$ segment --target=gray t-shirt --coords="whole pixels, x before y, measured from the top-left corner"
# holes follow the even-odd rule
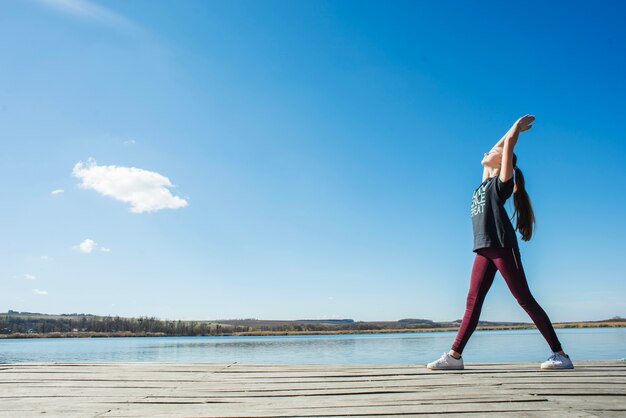
[[[474,244],[473,251],[486,247],[511,248],[519,249],[515,230],[504,207],[506,200],[513,194],[514,182],[513,177],[506,182],[502,182],[498,176],[487,178],[474,192],[471,205],[471,210],[474,238]]]

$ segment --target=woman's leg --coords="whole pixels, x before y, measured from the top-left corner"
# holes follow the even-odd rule
[[[467,296],[465,313],[454,343],[451,349],[461,354],[466,344],[476,327],[478,323],[483,303],[486,295],[493,282],[497,269],[494,263],[488,258],[481,254],[482,250],[478,250],[472,270],[469,290]]]
[[[556,334],[549,318],[545,312],[533,297],[529,289],[521,261],[520,254],[518,250],[510,248],[490,248],[487,255],[490,257],[503,277],[509,289],[520,305],[528,314],[550,346],[553,352],[558,352],[562,351],[561,345]]]

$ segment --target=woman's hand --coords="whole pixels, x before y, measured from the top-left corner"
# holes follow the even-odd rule
[[[518,132],[523,132],[530,129],[532,127],[532,123],[535,119],[536,118],[532,115],[526,114],[526,115],[522,117],[515,122],[514,126]]]

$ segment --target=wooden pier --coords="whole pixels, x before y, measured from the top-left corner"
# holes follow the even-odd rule
[[[420,364],[376,365],[289,365],[146,363],[34,363],[0,364],[0,416],[13,418],[44,417],[256,417],[283,416],[293,417],[382,416],[422,416],[557,417],[626,417],[626,361],[575,361],[576,370],[541,371],[538,363],[469,363],[463,371],[430,371]]]

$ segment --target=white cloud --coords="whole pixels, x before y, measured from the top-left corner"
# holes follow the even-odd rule
[[[131,140],[125,140],[123,143],[123,145],[128,146],[137,144],[135,143],[137,142],[133,139],[129,139]]]
[[[63,189],[56,189],[52,191],[51,192],[50,194],[54,196],[57,195],[59,195],[65,192],[64,191]]]
[[[79,161],[74,167],[72,172],[73,176],[81,180],[79,187],[94,190],[103,195],[131,204],[131,211],[135,213],[151,212],[163,209],[175,209],[187,206],[187,200],[172,194],[168,188],[174,187],[168,178],[158,173],[134,167],[124,167],[112,165],[106,166],[99,166],[94,159],[90,158],[86,163]]]
[[[126,18],[115,13],[103,7],[86,0],[39,0],[39,3],[65,13],[87,21],[92,21],[128,30],[137,30],[138,28],[135,24]]]
[[[98,244],[94,241],[91,239],[86,239],[78,245],[74,247],[73,248],[81,252],[86,253],[91,253]]]
[[[29,280],[35,280],[36,278],[37,277],[31,274],[24,274],[23,277],[24,279]]]
[[[33,293],[38,294],[36,295],[40,295],[47,296],[48,295],[48,291],[44,290],[37,289],[33,289]]]
[[[110,248],[99,246],[100,245],[93,240],[91,239],[85,239],[85,240],[80,243],[80,244],[73,247],[73,249],[87,254],[91,253],[98,248],[99,248],[101,252],[110,252],[111,250]]]
[[[40,258],[42,261],[48,262],[53,261],[53,258],[47,255],[44,255],[40,256]]]

